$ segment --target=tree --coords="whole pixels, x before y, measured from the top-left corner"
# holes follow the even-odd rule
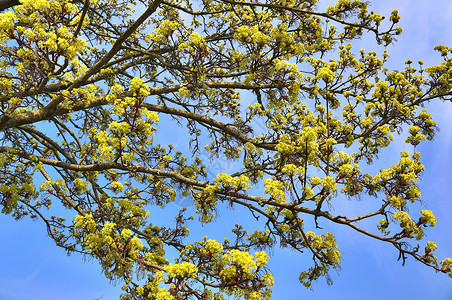
[[[340,251],[333,235],[326,229],[333,222],[394,246],[403,262],[409,257],[451,276],[452,259],[438,260],[433,253],[437,247],[431,240],[418,245],[426,228],[436,224],[432,211],[417,209],[421,199],[417,182],[423,170],[417,144],[434,136],[436,125],[422,104],[434,99],[448,100],[451,88],[451,48],[436,46],[445,60],[441,65],[425,68],[408,60],[403,71],[390,71],[384,68],[389,53],[355,51],[351,43],[365,34],[373,35],[378,44],[389,45],[401,31],[397,10],[390,15],[387,24],[363,2],[343,0],[321,12],[315,0],[251,2],[229,0],[196,2],[180,1],[5,1],[0,1],[1,104],[0,193],[2,212],[19,219],[27,216],[43,220],[56,246],[97,259],[108,279],[124,281],[124,299],[219,299],[225,294],[252,299],[270,299],[273,278],[266,266],[268,255],[264,252],[278,245],[312,256],[312,265],[300,273],[300,282],[307,287],[340,266]],[[219,211],[229,209],[249,211],[249,219],[235,226],[230,234],[192,240],[189,229],[197,223],[221,222]],[[374,200],[377,209],[359,216],[335,215],[332,207],[343,198]],[[398,164],[386,166],[377,157],[404,129],[409,132],[405,141],[412,146],[412,153],[402,152]],[[168,216],[171,225],[154,224],[149,211],[180,199],[194,207],[182,207],[175,216]],[[168,134],[167,127],[187,131],[187,146],[159,145],[159,133]],[[228,159],[234,164],[223,172],[213,172],[210,163]],[[61,217],[52,212],[61,205],[68,210]],[[371,168],[377,161],[380,171]]]

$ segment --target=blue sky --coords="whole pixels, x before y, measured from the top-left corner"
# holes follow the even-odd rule
[[[392,246],[376,242],[343,228],[332,226],[331,230],[337,237],[343,256],[342,272],[332,272],[333,285],[328,287],[323,279],[314,285],[314,291],[307,290],[298,283],[298,273],[309,265],[311,259],[308,254],[301,256],[293,252],[276,249],[271,257],[270,266],[275,276],[274,299],[418,299],[423,298],[443,300],[452,299],[452,279],[409,259],[403,267],[397,260],[398,254]],[[95,263],[88,261],[84,263],[81,257],[75,254],[68,257],[64,251],[55,247],[47,236],[43,223],[26,220],[16,222],[8,216],[0,215],[0,264],[0,300],[57,299],[117,299],[120,292],[120,286],[111,286]],[[440,56],[432,49],[437,44],[452,45],[452,38],[450,28],[452,17],[452,2],[445,0],[374,0],[372,6],[375,11],[388,16],[393,9],[398,9],[402,18],[401,22],[404,32],[395,45],[389,47],[388,51],[391,56],[389,68],[401,69],[406,59],[423,60],[426,66],[440,62]],[[437,257],[452,257],[452,184],[452,125],[452,103],[435,102],[426,105],[441,129],[433,142],[421,144],[422,162],[426,167],[421,186],[423,199],[438,218],[438,225],[428,231],[426,240],[434,240],[438,246]],[[397,143],[382,154],[382,158],[385,162],[397,159],[399,151],[405,147],[402,143]],[[374,50],[374,44],[364,38],[356,47]],[[341,208],[352,211],[356,201],[341,202]],[[365,207],[367,198],[357,204]]]

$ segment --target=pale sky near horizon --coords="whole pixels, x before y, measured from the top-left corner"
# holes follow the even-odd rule
[[[270,261],[270,266],[275,278],[275,285],[272,299],[370,299],[421,299],[452,300],[452,279],[410,259],[403,266],[397,261],[398,253],[394,247],[370,239],[340,227],[331,226],[331,231],[337,236],[339,248],[343,253],[342,272],[330,272],[334,285],[328,286],[323,278],[313,285],[314,291],[306,290],[298,281],[299,272],[310,266],[311,254],[302,255],[286,250],[275,249]],[[103,300],[118,299],[121,285],[111,286],[101,273],[100,267],[95,263],[88,262],[84,263],[79,255],[66,256],[64,251],[55,247],[47,236],[43,223],[24,220],[16,222],[9,216],[0,214],[0,264],[0,300],[63,299],[68,300],[101,298]],[[426,66],[441,63],[441,56],[432,48],[439,44],[452,46],[452,36],[450,28],[452,17],[452,0],[372,0],[372,9],[388,17],[393,9],[398,9],[402,18],[400,24],[405,31],[396,44],[389,47],[390,61],[387,68],[402,69],[404,60],[410,59],[414,61],[423,60]],[[451,199],[452,181],[452,103],[435,102],[426,105],[440,129],[434,141],[423,143],[419,149],[422,154],[421,161],[426,167],[421,184],[422,199],[438,218],[437,225],[427,231],[425,241],[432,240],[438,244],[437,255],[439,259],[452,256],[452,203]],[[401,143],[395,145],[380,156],[383,161],[398,159]],[[374,44],[364,38],[358,47],[368,51],[374,50]],[[365,205],[369,199],[363,199],[358,205]],[[349,210],[353,210],[354,202],[350,201]],[[349,209],[345,203],[343,209]]]

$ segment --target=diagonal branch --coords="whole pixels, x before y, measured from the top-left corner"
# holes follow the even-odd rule
[[[73,82],[67,89],[70,90],[77,88],[81,86],[93,75],[99,72],[100,69],[120,50],[122,45],[137,29],[140,25],[144,23],[149,16],[153,14],[163,0],[155,0],[137,20],[117,39],[108,53],[101,59],[94,64],[84,75]],[[50,102],[47,106],[43,108],[44,115],[47,117],[52,116],[56,109],[58,105],[64,100],[64,96],[60,95]]]
[[[21,4],[19,0],[0,0],[0,11],[3,11],[7,9]]]
[[[44,169],[42,166],[39,170],[43,176],[44,176],[47,181],[51,182],[51,184],[54,189],[57,193],[57,196],[61,196],[64,200],[65,201],[81,215],[84,216],[86,216],[86,214],[80,207],[61,191],[61,189],[55,183],[50,176]]]

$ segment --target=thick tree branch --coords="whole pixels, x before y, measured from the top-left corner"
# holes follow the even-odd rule
[[[0,11],[1,11],[5,10],[14,6],[20,5],[20,1],[18,0],[0,0]]]
[[[56,107],[51,116],[47,114],[48,108],[43,108],[31,111],[30,110],[16,115],[10,118],[0,129],[2,130],[28,124],[32,124],[40,121],[47,120],[54,116],[60,116],[72,112],[80,111],[85,109],[102,106],[109,104],[105,95],[99,97],[94,101],[88,104],[81,102],[76,103],[69,109],[61,107],[61,105]],[[200,83],[196,86],[192,84],[181,84],[169,86],[150,88],[150,95],[159,95],[177,92],[184,87],[188,89],[203,88],[203,86],[214,89],[229,88],[251,90],[258,88],[262,89],[269,88],[278,88],[280,85],[268,84],[257,84],[249,83],[231,82],[220,81],[216,82],[210,82]],[[125,97],[134,95],[131,92],[126,92],[121,96]]]

